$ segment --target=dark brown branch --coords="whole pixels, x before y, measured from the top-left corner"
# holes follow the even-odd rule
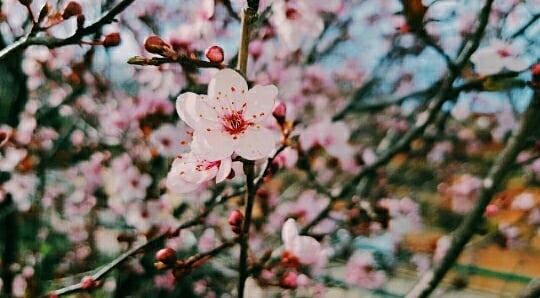
[[[222,69],[227,67],[227,65],[208,61],[200,60],[192,58],[185,56],[180,56],[176,58],[162,57],[154,57],[148,58],[140,56],[134,56],[127,61],[128,64],[137,65],[147,65],[158,66],[169,63],[178,63],[184,66],[194,67],[199,68],[215,68]]]
[[[535,92],[527,110],[522,117],[519,127],[515,132],[510,140],[491,168],[487,176],[483,181],[483,185],[479,199],[473,209],[458,228],[452,238],[452,243],[445,256],[436,267],[426,273],[409,293],[406,297],[408,298],[427,297],[431,294],[456,261],[465,246],[474,234],[478,225],[481,221],[486,207],[502,182],[506,174],[515,161],[517,156],[525,146],[529,134],[540,114],[540,92]]]
[[[540,13],[533,15],[533,17],[525,24],[519,29],[511,35],[511,39],[514,39],[525,33],[529,27],[531,27],[534,23],[540,19]]]
[[[123,0],[120,2],[91,25],[78,29],[74,34],[66,38],[58,38],[50,36],[35,36],[37,32],[34,30],[30,31],[27,35],[17,40],[17,41],[0,51],[0,60],[4,59],[8,55],[13,52],[24,49],[32,45],[43,45],[51,48],[55,48],[67,45],[80,44],[81,40],[83,37],[97,32],[105,25],[112,23],[115,17],[135,1],[136,0]]]
[[[485,5],[480,13],[478,28],[475,33],[460,52],[455,64],[454,62],[455,67],[450,69],[448,74],[441,84],[435,96],[431,101],[427,111],[422,119],[418,119],[414,126],[406,133],[394,144],[380,155],[377,158],[374,162],[364,168],[346,184],[336,198],[343,199],[353,197],[358,184],[367,176],[372,173],[377,169],[387,163],[397,154],[408,148],[411,142],[423,134],[429,125],[436,119],[439,112],[443,105],[449,97],[457,96],[453,91],[452,86],[459,74],[479,45],[487,24],[493,0],[487,0]],[[316,225],[322,220],[327,217],[331,210],[333,204],[328,204],[315,218],[302,229],[303,234],[308,233],[309,229]]]

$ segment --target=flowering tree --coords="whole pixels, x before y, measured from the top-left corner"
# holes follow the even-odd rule
[[[540,113],[540,64],[536,64],[540,13],[538,1],[313,0],[85,1],[3,0],[1,4],[0,49],[0,294],[10,297],[53,297],[85,291],[101,296],[212,297],[264,297],[271,295],[327,297],[335,288],[409,297],[426,297],[465,284],[469,275],[459,275],[439,287],[450,271],[459,272],[460,254],[475,247],[495,245],[504,249],[540,249],[540,213],[538,124]],[[412,269],[419,277],[406,288],[391,286],[403,270]],[[538,297],[540,287],[534,279],[523,292],[523,297]]]

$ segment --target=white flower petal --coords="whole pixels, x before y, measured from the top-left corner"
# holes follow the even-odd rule
[[[207,100],[206,95],[198,95],[191,92],[181,94],[177,99],[176,104],[177,112],[182,120],[194,129],[199,130],[210,128],[215,128],[219,127],[217,113],[214,112],[212,108],[205,103]]]
[[[231,156],[234,151],[235,147],[235,143],[231,136],[222,132],[218,130],[198,130],[194,132],[193,141],[191,146],[192,150],[199,158],[208,160],[209,161],[215,161],[222,160]]]
[[[242,110],[246,102],[246,95],[248,91],[248,86],[246,80],[237,72],[231,69],[223,69],[214,75],[208,86],[208,99],[207,103],[218,112],[217,113],[222,115],[234,111],[238,111]]]
[[[277,87],[273,85],[263,86],[257,85],[248,91],[247,96],[247,105],[244,114],[247,120],[259,122],[264,119],[271,114],[278,91]]]
[[[298,257],[299,261],[303,264],[311,264],[316,263],[320,255],[321,248],[320,243],[316,241],[313,237],[305,236],[298,236],[294,241],[294,246],[293,251],[294,255]]]
[[[232,167],[232,161],[230,157],[229,158],[223,159],[220,164],[219,169],[216,175],[216,183],[219,183],[225,180],[228,176],[231,171]]]
[[[504,65],[508,70],[513,71],[522,71],[526,69],[529,65],[526,61],[520,58],[514,57],[508,57],[504,59]]]
[[[294,245],[295,240],[298,236],[298,231],[295,220],[293,218],[289,218],[284,224],[282,228],[282,240],[284,244],[286,250],[292,250]]]
[[[181,163],[176,167],[174,168],[185,181],[192,183],[199,184],[208,181],[212,179],[217,175],[218,169],[217,165],[213,166],[208,163],[210,162],[200,160],[193,162],[187,162]]]
[[[180,176],[179,172],[173,171],[171,170],[168,174],[166,180],[166,186],[168,190],[174,193],[186,193],[191,192],[197,189],[200,185],[192,183],[186,181]]]
[[[267,158],[274,150],[276,142],[274,134],[266,128],[262,127],[249,127],[245,132],[245,133],[238,138],[235,152],[240,156],[246,159],[251,160],[255,160],[263,158]]]

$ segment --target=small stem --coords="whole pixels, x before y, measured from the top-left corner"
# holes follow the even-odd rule
[[[248,257],[249,243],[248,244],[249,236],[249,232],[251,224],[253,207],[255,198],[256,190],[254,182],[255,177],[254,164],[251,160],[244,162],[244,171],[246,175],[246,200],[245,217],[241,233],[239,238],[240,244],[239,274],[238,289],[238,297],[242,298],[244,295],[245,282],[248,275],[247,261]]]
[[[243,75],[247,75],[247,68],[248,52],[250,37],[250,24],[256,16],[256,11],[248,6],[243,12],[242,16],[241,27],[241,38],[238,56],[238,61],[237,68]]]

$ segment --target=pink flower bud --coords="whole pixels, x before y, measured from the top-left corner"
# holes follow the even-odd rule
[[[207,57],[210,62],[218,63],[222,63],[224,60],[224,52],[222,48],[218,46],[212,46],[208,48],[207,48],[205,52],[205,56]]]
[[[120,44],[121,40],[120,34],[117,32],[106,35],[105,37],[102,44],[106,47],[112,47],[117,46]]]
[[[490,204],[486,207],[485,214],[488,218],[489,217],[496,215],[497,212],[498,214],[499,208],[497,205],[493,204]]]
[[[243,213],[239,210],[238,209],[231,212],[228,218],[228,223],[233,227],[240,227],[243,221],[244,217]]]
[[[286,106],[283,102],[279,101],[275,104],[275,105],[273,109],[272,114],[275,118],[279,124],[283,124],[285,122],[286,114]]]
[[[540,77],[540,63],[538,63],[534,64],[531,68],[531,72],[533,76],[537,76]]]
[[[532,81],[532,86],[536,89],[540,89],[540,63],[536,63],[531,67]]]
[[[165,56],[169,56],[174,52],[169,44],[168,44],[159,37],[157,36],[149,36],[145,41],[144,46],[146,50],[147,51],[151,53],[160,55]]]
[[[290,271],[285,273],[280,282],[280,286],[287,289],[296,289],[298,286],[298,277],[297,273],[293,271]]]
[[[157,252],[155,257],[157,261],[167,264],[173,264],[176,260],[176,252],[174,249],[170,248],[164,248],[162,249],[161,249]]]
[[[76,16],[82,14],[82,8],[80,4],[74,1],[70,1],[65,8],[62,14],[62,18],[64,19],[68,19],[74,16]]]
[[[88,290],[92,289],[96,287],[96,282],[93,278],[92,276],[86,276],[82,278],[81,283],[81,288],[84,290]]]
[[[257,40],[252,42],[251,42],[249,46],[249,52],[253,57],[256,61],[262,54],[263,42]]]

